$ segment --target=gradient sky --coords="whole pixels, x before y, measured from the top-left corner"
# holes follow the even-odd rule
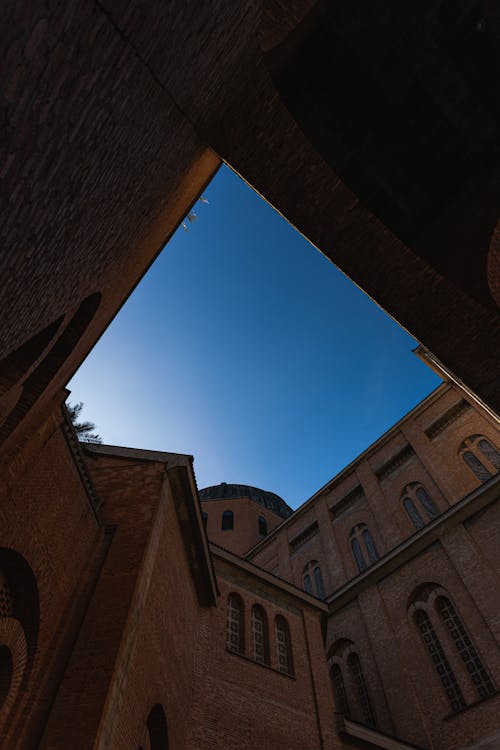
[[[227,167],[222,168],[204,193],[210,203],[196,205],[198,219],[186,230],[178,230],[69,384],[72,402],[84,401],[83,418],[93,420],[105,443],[193,454],[199,488],[224,481],[249,484],[275,492],[296,508],[438,385],[440,381],[411,351],[417,343],[409,336]]]

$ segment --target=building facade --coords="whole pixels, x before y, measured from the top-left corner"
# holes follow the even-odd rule
[[[190,456],[105,445],[79,444],[63,408],[57,407],[17,465],[18,473],[8,480],[1,499],[4,542],[0,554],[0,735],[2,747],[143,750],[210,748],[350,748],[494,750],[499,742],[498,568],[499,564],[499,432],[491,418],[453,386],[444,384],[294,512],[275,494],[244,485],[223,484],[198,491]]]
[[[247,554],[249,559],[321,597],[329,606],[326,649],[337,709],[346,716],[424,747],[454,748],[469,747],[494,748],[500,745],[498,678],[500,665],[498,646],[498,586],[500,515],[498,506],[500,457],[498,428],[491,416],[477,409],[456,389],[443,384]]]

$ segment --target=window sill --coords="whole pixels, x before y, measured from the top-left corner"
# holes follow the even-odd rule
[[[226,647],[226,651],[234,656],[238,657],[252,664],[257,666],[262,667],[286,678],[296,681],[295,675],[283,672],[270,665],[263,662],[256,661],[256,660],[249,657],[245,654],[232,650]]]
[[[500,694],[500,690],[496,690],[495,692],[490,695],[484,698],[479,699],[474,702],[469,704],[463,708],[451,713],[446,715],[442,720],[451,720],[467,711],[476,707],[496,697]]]

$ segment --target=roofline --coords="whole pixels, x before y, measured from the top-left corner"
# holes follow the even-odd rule
[[[421,344],[411,351],[436,374],[443,379],[453,382],[456,387],[463,392],[463,394],[477,406],[484,410],[489,417],[493,419],[495,424],[498,424],[499,416],[496,412],[459,378],[452,371],[448,369],[444,363],[424,346]]]
[[[168,463],[170,468],[176,465],[191,465],[193,460],[193,455],[136,448],[106,444],[89,442],[83,442],[82,444],[86,449],[92,453],[107,455],[111,455],[118,458],[132,459],[155,462]]]
[[[326,602],[311,595],[287,581],[276,576],[253,563],[210,541],[209,546],[212,555],[236,566],[248,573],[259,578],[266,583],[279,589],[308,605],[324,613],[328,613],[329,609]]]
[[[186,463],[167,464],[166,468],[168,477],[174,497],[174,503],[178,517],[182,536],[191,538],[184,539],[187,554],[200,601],[204,604],[216,606],[218,591],[217,580],[203,519],[192,461],[188,459]],[[195,574],[197,567],[201,574],[201,582]],[[179,497],[180,503],[176,503],[175,496]],[[184,528],[187,524],[188,532],[184,532]]]
[[[81,479],[82,485],[86,494],[95,517],[99,523],[98,511],[102,504],[102,501],[96,488],[85,461],[85,453],[84,449],[85,443],[80,442],[71,419],[65,402],[69,394],[68,390],[64,388],[64,400],[61,404],[62,418],[61,428],[67,445],[71,454],[73,460]]]
[[[165,464],[164,470],[170,484],[179,521],[187,555],[199,598],[202,604],[216,606],[218,590],[213,562],[209,549],[209,544],[204,525],[193,465],[193,457],[189,455],[96,443],[82,443],[85,449],[89,454],[111,456],[120,459],[160,463]],[[195,544],[191,544],[194,538]]]
[[[352,472],[356,464],[367,458],[371,453],[380,448],[382,444],[390,439],[399,431],[402,424],[411,417],[416,415],[431,403],[436,400],[448,390],[452,390],[453,386],[446,382],[440,384],[391,427],[372,443],[361,453],[324,485],[317,490],[314,494],[295,510],[293,514],[276,527],[267,535],[265,539],[261,540],[245,554],[252,555],[261,549],[271,540],[274,535],[290,522],[295,520],[308,510],[310,505],[320,496],[334,485],[339,483],[348,475]]]
[[[491,478],[488,482],[475,489],[431,522],[388,552],[376,562],[342,586],[326,598],[331,615],[356,598],[364,590],[389,575],[404,564],[415,557],[440,539],[447,530],[463,522],[484,508],[497,501],[500,484],[500,472]]]

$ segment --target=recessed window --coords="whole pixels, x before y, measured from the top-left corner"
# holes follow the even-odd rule
[[[458,711],[466,706],[466,703],[455,675],[444,652],[443,648],[432,623],[426,611],[419,609],[415,615],[415,623],[421,634],[423,640],[451,707],[454,712]]]
[[[225,510],[222,515],[222,522],[221,526],[222,530],[232,530],[234,527],[234,521],[233,512],[230,510]]]
[[[365,524],[358,524],[351,530],[350,537],[351,549],[359,572],[363,571],[371,564],[377,561],[379,556],[372,535]]]
[[[306,592],[314,595],[321,599],[325,599],[325,592],[321,570],[319,563],[315,560],[308,562],[303,571],[302,578],[303,587]]]
[[[266,536],[268,532],[267,531],[267,522],[264,516],[260,515],[258,519],[258,525],[259,535],[262,536]]]
[[[231,593],[228,598],[227,644],[227,648],[232,651],[239,653],[244,653],[244,608],[242,598],[237,594]]]
[[[279,671],[292,675],[293,673],[293,665],[290,632],[288,624],[284,617],[277,615],[275,622],[276,639],[278,662],[278,667]]]
[[[352,677],[357,689],[359,702],[362,710],[365,723],[369,726],[376,726],[375,716],[368,689],[366,684],[359,657],[356,653],[351,653],[347,660],[348,665],[351,671]]]
[[[414,528],[418,530],[424,527],[426,523],[436,518],[439,514],[439,510],[424,486],[415,481],[405,487],[402,494],[402,500],[403,506]]]
[[[339,712],[349,719],[350,717],[350,711],[347,694],[341,668],[338,663],[333,663],[330,668],[330,675],[334,692],[336,705]]]
[[[495,688],[487,670],[482,661],[451,601],[446,596],[440,596],[436,601],[436,607],[443,621],[447,627],[452,640],[459,654],[465,665],[468,674],[477,692],[480,699],[487,697],[495,692]]]
[[[465,439],[459,449],[459,453],[466,464],[476,477],[482,483],[487,482],[491,477],[497,473],[500,468],[500,453],[496,447],[486,437],[479,435],[472,435]]]
[[[254,605],[252,611],[253,658],[259,663],[269,664],[269,642],[267,616],[263,608],[259,605]]]

